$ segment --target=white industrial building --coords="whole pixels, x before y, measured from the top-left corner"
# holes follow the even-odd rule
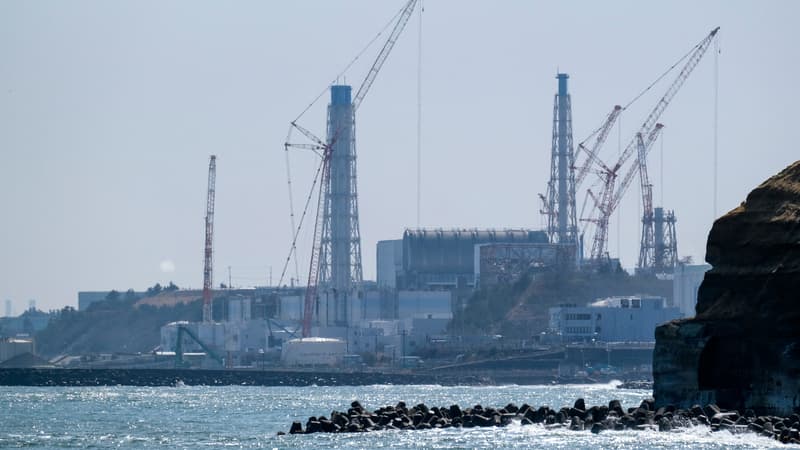
[[[654,332],[657,325],[681,317],[680,309],[666,306],[664,297],[634,296],[624,296],[602,299],[583,307],[568,305],[550,308],[549,328],[551,333],[558,335],[565,342],[596,340],[606,342],[655,342]]]
[[[0,362],[8,360],[16,356],[27,353],[34,354],[36,353],[35,348],[35,342],[31,339],[8,338],[6,339],[0,339]]]
[[[315,337],[310,337],[306,338],[293,339],[283,343],[281,355],[281,360],[285,366],[299,366],[320,365],[335,366],[341,364],[343,358],[347,351],[347,343],[339,339]]]
[[[695,265],[685,265],[679,264],[674,268],[673,283],[673,305],[679,309],[683,317],[694,317],[699,287],[703,280],[706,272],[712,268],[709,264]]]

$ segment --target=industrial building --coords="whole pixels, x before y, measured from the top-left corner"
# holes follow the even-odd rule
[[[582,307],[569,305],[550,308],[549,332],[559,337],[562,342],[594,341],[613,342],[655,342],[654,332],[657,325],[681,317],[680,309],[673,307],[667,307],[663,297],[636,296],[604,298]]]
[[[34,339],[12,338],[6,338],[4,339],[0,339],[0,363],[11,359],[16,356],[28,353],[32,355],[36,354]]]
[[[404,232],[402,240],[380,241],[377,247],[377,270],[379,287],[391,287],[401,290],[434,290],[464,288],[474,288],[476,269],[476,246],[487,244],[548,244],[548,237],[544,231],[524,229],[507,229],[503,230],[483,229],[409,229]]]
[[[691,317],[695,316],[695,308],[697,301],[698,290],[704,278],[706,272],[712,268],[709,264],[693,265],[688,265],[680,264],[675,267],[673,274],[673,305],[679,309],[683,317]]]

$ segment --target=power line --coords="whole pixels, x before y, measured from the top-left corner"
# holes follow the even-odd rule
[[[417,211],[416,222],[417,228],[420,228],[421,220],[421,178],[422,166],[421,162],[422,148],[422,138],[421,134],[422,118],[422,70],[423,26],[423,20],[424,4],[420,0],[418,39],[417,96],[417,187],[417,203],[416,207]]]
[[[717,217],[718,211],[717,207],[718,193],[718,94],[719,88],[718,61],[720,52],[719,37],[715,38],[714,80],[714,113],[713,136],[713,166],[713,207],[714,221]]]

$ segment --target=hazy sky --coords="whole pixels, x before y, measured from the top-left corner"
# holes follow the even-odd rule
[[[208,155],[218,154],[215,256],[215,284],[226,280],[230,265],[234,286],[265,285],[271,266],[276,283],[291,243],[284,143],[289,124],[400,8],[403,1],[208,2],[0,1],[0,186],[0,299],[13,299],[17,313],[33,298],[43,310],[77,304],[78,290],[137,289],[172,280],[181,287],[201,287]],[[537,193],[544,192],[549,171],[553,99],[557,69],[569,73],[576,143],[597,127],[614,104],[625,103],[717,26],[721,26],[719,65],[719,214],[736,206],[754,186],[798,158],[796,126],[800,122],[798,1],[567,2],[426,0],[423,18],[423,186],[422,227],[542,227]],[[419,14],[415,14],[359,111],[357,133],[361,228],[365,278],[375,279],[375,241],[401,237],[404,228],[416,226],[416,107]],[[679,253],[702,261],[713,216],[713,156],[714,52],[709,52],[664,115],[663,177],[659,142],[649,157],[656,204],[676,210]],[[639,251],[639,186],[632,186],[622,207],[621,228],[612,223],[609,250],[633,268]],[[301,151],[290,155],[298,215],[316,163],[313,156]],[[621,137],[624,146],[658,97],[649,94],[621,116]],[[304,126],[324,135],[326,97],[300,119]],[[379,49],[374,46],[341,81],[358,86]],[[604,151],[606,161],[616,155],[619,137],[615,128]],[[302,278],[310,249],[308,235],[299,244]]]

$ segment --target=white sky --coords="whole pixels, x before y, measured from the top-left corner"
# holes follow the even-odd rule
[[[214,284],[226,282],[229,265],[235,286],[266,284],[270,266],[276,282],[291,243],[283,146],[289,123],[401,7],[402,1],[208,2],[4,1],[0,2],[0,206],[0,299],[12,299],[18,314],[32,298],[42,310],[77,304],[77,290],[138,289],[172,280],[181,287],[201,287],[208,155],[218,154]],[[423,227],[541,227],[538,196],[548,178],[555,71],[569,72],[576,143],[597,127],[614,104],[625,103],[714,28],[721,25],[719,65],[719,214],[737,205],[753,187],[798,158],[794,125],[800,122],[798,1],[561,2],[427,0],[423,17]],[[357,137],[362,244],[365,278],[375,279],[375,241],[400,237],[404,228],[416,226],[416,118],[417,38],[419,15],[415,14],[359,111]],[[676,210],[679,252],[701,262],[713,217],[712,198],[714,55],[709,52],[661,119],[665,125],[663,179],[658,142],[649,159],[656,203]],[[639,243],[639,193],[634,183],[622,207],[621,226],[612,223],[609,250],[628,267],[635,265]],[[316,162],[302,151],[290,156],[298,215]],[[626,144],[657,98],[649,94],[622,116],[622,142]],[[301,124],[323,135],[327,97],[301,119]],[[349,72],[345,81],[358,87],[379,48],[374,47]],[[300,245],[302,279],[311,245],[306,235]],[[605,149],[607,161],[617,152],[616,128]]]

